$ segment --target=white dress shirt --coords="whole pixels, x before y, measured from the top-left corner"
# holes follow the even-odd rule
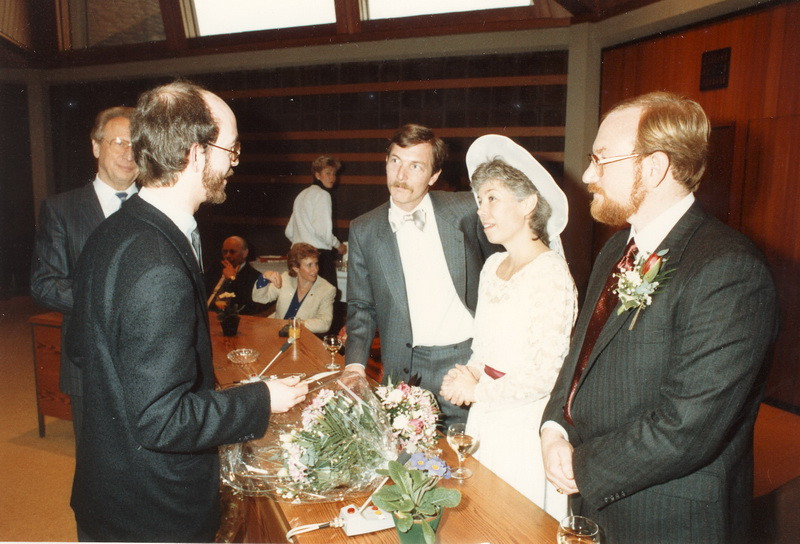
[[[473,337],[473,318],[457,294],[446,262],[430,196],[426,195],[420,204],[410,212],[403,211],[390,200],[389,217],[401,223],[396,233],[405,281],[414,346],[444,346],[458,343]],[[404,216],[419,209],[425,211],[426,219],[424,230],[419,230],[413,221],[402,221]]]
[[[93,182],[93,187],[98,198],[105,218],[107,218],[112,214],[119,210],[122,202],[116,193],[121,192],[125,192],[129,197],[137,192],[137,185],[133,183],[124,191],[118,191],[108,185],[96,176]]]
[[[317,185],[311,185],[299,193],[294,202],[292,214],[285,230],[285,234],[292,244],[303,242],[311,245],[319,249],[339,248],[340,242],[333,234],[331,195],[325,190]]]

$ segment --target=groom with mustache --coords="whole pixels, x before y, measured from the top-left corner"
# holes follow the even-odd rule
[[[444,374],[457,363],[464,364],[470,356],[479,277],[484,261],[497,248],[487,241],[478,217],[475,199],[470,192],[428,192],[438,179],[446,156],[446,144],[426,127],[410,124],[399,129],[392,138],[387,152],[386,170],[390,201],[352,221],[350,228],[349,241],[347,336],[346,367],[363,375],[376,330],[380,333],[384,379],[407,382],[415,374],[420,380],[419,385],[435,393],[441,409],[440,425],[466,421],[467,410],[444,400],[439,394]]]

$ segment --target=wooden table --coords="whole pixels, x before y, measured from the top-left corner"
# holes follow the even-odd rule
[[[57,312],[51,312],[32,316],[28,321],[31,325],[34,371],[35,381],[39,437],[45,437],[45,416],[52,416],[64,419],[71,420],[71,409],[69,396],[61,393],[59,386],[61,346],[61,336],[62,314]]]
[[[538,507],[471,457],[464,464],[473,470],[474,476],[462,482],[451,479],[443,482],[445,486],[461,489],[463,499],[458,507],[446,510],[437,534],[437,541],[443,544],[516,543],[550,544],[556,542],[557,522]],[[241,536],[241,540],[253,542],[285,542],[285,534],[290,528],[313,523],[322,523],[337,517],[340,509],[346,502],[319,503],[294,505],[261,497],[247,497],[242,505],[246,513],[246,531]],[[236,337],[223,337],[218,321],[212,316],[211,328],[215,370],[218,382],[223,385],[244,378],[244,373],[227,360],[227,352],[237,348],[255,348],[261,355],[256,365],[258,373],[278,351],[286,339],[278,337],[278,331],[284,323],[280,320],[243,316]],[[330,356],[318,338],[305,329],[301,338],[276,360],[267,374],[304,372],[309,375],[324,371]],[[297,536],[294,540],[303,544],[336,542],[396,544],[398,540],[394,529],[347,538],[341,528],[327,528]],[[442,455],[451,466],[456,464],[455,453],[441,440]],[[352,502],[360,504],[367,497]],[[343,364],[342,356],[337,355],[337,360]]]

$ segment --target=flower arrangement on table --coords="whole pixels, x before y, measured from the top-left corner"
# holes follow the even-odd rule
[[[437,443],[436,424],[440,411],[434,395],[428,390],[401,382],[394,387],[390,379],[388,384],[377,387],[375,392],[388,416],[391,423],[394,436],[398,439],[400,448],[409,453],[414,453],[433,449]]]
[[[438,487],[439,481],[450,477],[450,469],[442,459],[422,453],[415,453],[408,462],[409,468],[395,461],[389,461],[388,468],[377,471],[391,478],[394,484],[382,488],[372,496],[372,500],[377,507],[387,512],[392,513],[397,530],[401,533],[408,533],[417,524],[427,544],[433,544],[435,540],[435,532],[444,508],[457,506],[461,500],[461,492],[456,489]]]
[[[222,478],[226,483],[247,494],[268,496],[297,503],[338,500],[353,494],[373,491],[382,478],[377,471],[397,456],[397,446],[387,417],[365,379],[357,375],[338,373],[311,389],[305,401],[284,414],[273,414],[266,434],[262,439],[226,446],[221,451]]]
[[[217,317],[221,321],[229,317],[237,316],[245,306],[234,303],[232,300],[236,295],[232,292],[223,292],[218,294],[214,302],[215,307],[217,308],[218,313]]]

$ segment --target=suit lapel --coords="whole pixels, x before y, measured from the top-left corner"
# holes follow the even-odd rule
[[[100,203],[92,183],[83,187],[81,195],[82,200],[81,211],[81,220],[87,228],[87,232],[92,232],[105,218]]]
[[[190,243],[186,237],[170,219],[159,210],[144,201],[137,195],[131,195],[123,209],[128,209],[133,215],[157,228],[174,247],[190,274],[197,299],[202,307],[205,308],[206,293],[202,273]],[[202,311],[206,327],[209,328],[207,311]]]
[[[466,293],[466,254],[464,236],[458,226],[459,218],[453,214],[449,208],[443,205],[437,193],[431,192],[430,194],[442,247],[447,264],[455,289],[465,306],[467,308]]]
[[[695,202],[673,228],[658,247],[656,251],[668,249],[669,263],[667,268],[677,268],[689,241],[694,233],[707,216],[696,200]],[[617,315],[618,305],[612,313],[599,335],[580,380],[579,385],[583,382],[591,367],[608,344],[618,335],[628,332],[624,327],[633,317],[636,311],[632,310]],[[603,264],[607,273],[599,280],[604,283],[611,269],[620,257],[624,246],[612,248]],[[592,310],[596,303],[603,285],[592,285]],[[621,242],[627,242],[627,237],[620,237]],[[664,289],[668,289],[669,285],[665,285]],[[660,291],[656,296],[664,293]]]
[[[391,229],[388,219],[388,201],[379,214],[374,226],[374,235],[377,241],[376,246],[377,258],[386,281],[386,285],[394,300],[396,308],[402,308],[409,320],[408,302],[405,281],[396,235]]]

